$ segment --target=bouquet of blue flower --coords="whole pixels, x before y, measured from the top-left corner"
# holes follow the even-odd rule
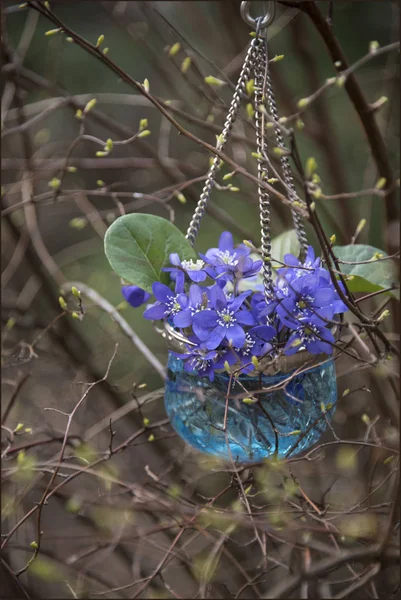
[[[329,271],[322,266],[320,258],[315,258],[314,250],[310,245],[303,263],[291,253],[284,256],[284,266],[278,269],[269,297],[263,293],[262,269],[263,261],[255,258],[253,245],[247,242],[234,245],[232,233],[224,232],[220,237],[218,247],[210,249],[198,259],[182,260],[177,252],[169,254],[171,266],[161,269],[169,273],[174,289],[159,281],[153,283],[152,290],[156,303],[147,306],[143,316],[151,321],[164,320],[181,334],[181,339],[185,339],[186,352],[174,354],[183,360],[185,370],[213,380],[215,371],[229,366],[240,374],[251,374],[260,358],[282,354],[291,355],[304,349],[311,354],[332,354],[335,342],[332,331],[337,315],[348,310],[340,298],[332,282]],[[121,289],[125,298],[132,306],[138,306],[148,301],[151,295],[137,286],[125,286]]]

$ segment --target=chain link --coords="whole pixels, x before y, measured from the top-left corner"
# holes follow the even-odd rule
[[[232,127],[235,121],[241,102],[241,95],[246,94],[246,84],[250,78],[254,53],[254,48],[258,40],[254,38],[249,46],[239,78],[233,96],[223,130],[219,138],[218,149],[223,150]],[[219,156],[214,156],[212,164],[208,172],[204,187],[186,234],[188,241],[193,245],[199,230],[200,223],[205,213],[206,207],[209,200],[220,161]]]
[[[255,105],[256,138],[258,158],[257,157],[258,173],[258,177],[262,182],[268,179],[267,165],[264,156],[266,152],[266,140],[265,115],[263,109],[265,101],[265,92],[267,64],[265,58],[262,39],[258,37],[258,43],[255,49],[255,57],[254,61],[255,79],[254,99]],[[270,211],[270,199],[268,191],[263,187],[258,184],[258,190],[261,232],[261,246],[263,262],[263,271],[264,293],[267,303],[272,296],[273,280],[271,258],[271,237],[270,224],[271,220]]]
[[[267,101],[269,112],[272,118],[274,131],[276,138],[278,147],[285,150],[283,138],[279,124],[279,119],[277,107],[274,95],[268,66],[269,62],[268,56],[267,43],[264,43],[264,60],[267,66],[266,73],[266,83]],[[296,201],[302,203],[296,191],[294,184],[289,161],[288,156],[284,155],[281,158],[281,163],[283,179],[287,189],[289,198],[292,202]],[[306,253],[309,245],[304,227],[300,216],[293,208],[291,211],[294,225],[302,250]]]

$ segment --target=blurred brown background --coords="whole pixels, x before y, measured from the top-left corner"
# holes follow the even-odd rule
[[[267,466],[257,478],[264,492],[253,501],[263,508],[260,538],[245,517],[231,535],[217,522],[186,530],[174,549],[168,550],[180,530],[175,522],[190,516],[231,482],[221,466],[189,449],[174,435],[165,418],[161,377],[98,301],[98,296],[110,302],[163,365],[168,354],[163,340],[142,317],[142,310],[123,305],[119,278],[113,274],[102,250],[105,230],[121,212],[143,211],[170,218],[185,232],[200,193],[210,156],[200,147],[178,133],[145,98],[63,34],[45,35],[55,26],[35,9],[6,2],[1,5],[3,34],[2,123],[2,307],[3,421],[3,536],[40,500],[57,463],[67,417],[51,409],[69,413],[85,392],[88,383],[103,378],[117,342],[119,346],[107,379],[92,389],[73,419],[65,459],[56,484],[109,452],[111,419],[114,449],[138,432],[127,448],[57,490],[42,511],[43,538],[39,557],[20,578],[24,592],[9,571],[2,597],[63,598],[67,597],[148,598],[193,597],[244,598],[269,597],[272,589],[306,562],[298,519],[303,518],[317,540],[311,557],[319,556],[318,540],[346,551],[367,546],[387,523],[398,465],[395,454],[398,443],[397,365],[358,369],[346,357],[337,362],[339,395],[349,389],[334,418],[334,428],[341,440],[368,440],[371,444],[338,456],[338,445],[328,446],[317,461],[295,462],[291,467],[307,496],[327,515],[333,543],[320,516],[298,491],[288,494],[283,485],[290,473],[276,474]],[[152,95],[170,101],[174,117],[193,133],[213,145],[222,125],[249,38],[249,27],[241,20],[238,1],[218,2],[50,2],[51,9],[64,24],[93,44],[102,33],[109,57],[140,83],[148,78]],[[325,196],[374,188],[379,175],[358,116],[344,88],[333,85],[301,115],[305,127],[295,132],[304,164],[308,156],[315,156]],[[268,30],[270,56],[285,54],[271,69],[281,116],[297,113],[297,101],[312,94],[336,73],[322,39],[311,20],[300,10],[277,3],[277,17]],[[328,235],[336,234],[338,244],[349,243],[361,219],[368,221],[357,240],[393,253],[398,252],[399,206],[396,193],[383,198],[368,192],[358,197],[316,200],[317,210]],[[351,66],[368,53],[371,40],[384,46],[399,40],[399,6],[393,1],[335,1],[332,13],[333,30]],[[399,175],[399,52],[387,52],[368,61],[354,72],[368,104],[388,97],[376,117],[396,179]],[[236,175],[230,182],[241,191],[215,190],[196,245],[200,252],[215,244],[221,231],[231,229],[238,241],[248,237],[259,241],[257,198],[253,183]],[[371,564],[357,565],[358,578],[345,566],[292,593],[294,597],[397,598],[398,576],[391,560],[369,578]],[[95,157],[100,147],[87,139],[70,149],[81,128],[75,113],[94,97],[98,102],[85,119],[85,133],[100,139],[125,140],[132,136],[146,117],[151,136],[114,148],[108,157]],[[38,539],[36,514],[23,523],[9,542],[3,559],[15,570],[22,569],[32,554],[31,542]],[[229,151],[237,163],[254,173],[254,131],[243,109]],[[83,298],[84,319],[71,318],[80,307],[67,284],[64,295],[70,314],[62,317],[58,299],[64,282],[82,282],[96,293]],[[289,210],[274,200],[272,224],[274,236],[291,227]],[[216,505],[227,511],[239,496],[234,486]],[[142,592],[141,587],[167,554],[170,558]],[[210,75],[229,82],[220,88],[207,85],[203,79]],[[337,595],[364,575],[367,583],[344,595]],[[390,318],[385,330],[396,343],[398,325]],[[376,311],[383,301],[381,297],[363,305],[366,312]],[[150,431],[141,432],[144,417],[154,426],[154,441],[149,441]],[[319,10],[328,17],[331,3],[318,2]],[[250,583],[264,567],[267,575],[254,585]],[[264,566],[260,539],[270,560]],[[182,72],[185,58],[192,59],[187,72]],[[134,587],[106,592],[134,582]],[[334,440],[329,431],[321,442]],[[59,189],[53,182],[63,176]]]

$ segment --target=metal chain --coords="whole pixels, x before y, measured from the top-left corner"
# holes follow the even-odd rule
[[[273,120],[273,125],[278,147],[285,150],[283,138],[279,124],[278,112],[271,81],[269,70],[269,63],[267,47],[266,41],[264,47],[264,61],[267,67],[266,72],[266,87],[268,108]],[[281,163],[283,179],[288,191],[288,195],[291,202],[302,202],[297,193],[294,184],[289,161],[288,156],[284,155],[281,158]],[[291,211],[295,229],[303,252],[306,252],[309,246],[305,230],[300,216],[293,208]]]
[[[252,60],[254,56],[254,49],[258,42],[254,37],[249,47],[244,62],[233,96],[223,130],[219,138],[218,149],[223,150],[227,140],[228,135],[235,121],[241,102],[241,95],[246,94],[246,83],[250,78],[252,66]],[[204,187],[186,234],[188,240],[193,245],[198,232],[201,221],[205,213],[206,207],[209,200],[220,161],[219,156],[214,156],[212,164],[208,172]]]
[[[262,181],[266,181],[268,178],[267,166],[264,157],[266,150],[266,138],[265,115],[263,110],[265,99],[266,71],[267,65],[262,39],[258,37],[258,42],[255,46],[255,56],[254,60],[255,80],[254,99],[255,107],[256,136],[258,159],[257,157],[258,171],[258,178]],[[273,280],[271,260],[270,199],[268,191],[263,187],[258,185],[259,208],[260,212],[261,240],[261,246],[263,262],[263,271],[264,293],[267,303],[271,300],[273,293]]]
[[[266,114],[265,110],[266,100],[273,123],[274,131],[278,147],[285,149],[283,138],[279,124],[279,119],[270,76],[267,46],[267,41],[260,33],[263,22],[260,18],[255,21],[256,25],[256,35],[249,47],[244,62],[233,96],[225,123],[217,145],[218,149],[223,150],[230,132],[237,116],[241,101],[241,96],[246,93],[246,85],[253,73],[255,82],[254,90],[256,136],[258,159],[258,178],[265,182],[268,178],[266,159],[267,153],[266,128]],[[271,261],[270,198],[268,191],[258,184],[258,191],[260,214],[261,238],[261,247],[263,259],[263,275],[265,299],[269,303],[273,294],[273,277]],[[215,181],[221,158],[215,156],[209,169],[201,195],[186,234],[186,238],[193,245],[206,209]],[[283,178],[291,202],[301,202],[294,185],[288,156],[282,155],[281,160]],[[292,216],[296,232],[303,252],[307,252],[308,244],[305,229],[299,214],[292,208]]]

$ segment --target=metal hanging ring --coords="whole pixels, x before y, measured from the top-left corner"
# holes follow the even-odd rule
[[[240,8],[240,12],[242,17],[247,24],[255,30],[258,29],[259,31],[264,29],[271,24],[274,19],[275,15],[275,2],[271,2],[272,10],[266,13],[260,22],[258,27],[258,22],[261,17],[254,19],[250,14],[249,7],[250,9],[250,0],[245,0],[241,2]]]

